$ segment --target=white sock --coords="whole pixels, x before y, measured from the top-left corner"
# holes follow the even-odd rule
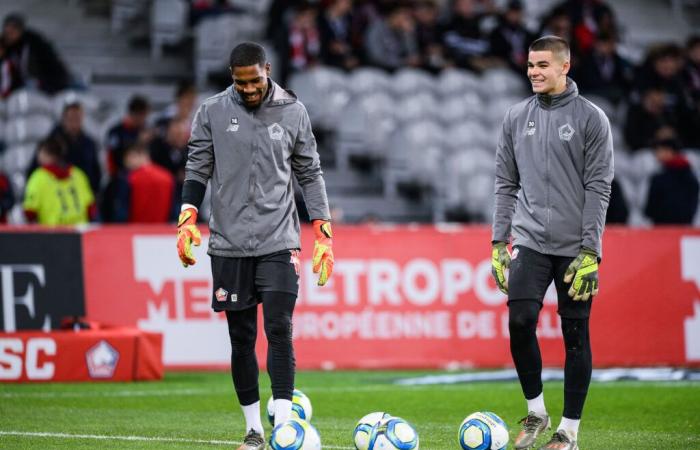
[[[251,429],[255,430],[259,434],[264,437],[264,430],[261,422],[260,409],[260,400],[254,403],[249,405],[241,406],[245,417],[246,425],[246,433]]]
[[[547,413],[544,401],[544,397],[543,392],[536,397],[532,399],[527,399],[528,412],[533,412],[539,416],[547,415]]]
[[[284,422],[291,418],[292,406],[292,401],[283,399],[274,399],[274,418],[275,426]]]
[[[573,440],[577,440],[577,435],[580,422],[580,419],[569,419],[565,417],[562,417],[560,424],[556,430],[562,430],[566,431],[567,435],[573,439]]]

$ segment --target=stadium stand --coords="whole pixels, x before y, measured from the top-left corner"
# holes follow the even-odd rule
[[[365,64],[348,71],[320,63],[302,71],[291,70],[287,84],[308,108],[322,155],[332,205],[344,221],[491,221],[493,157],[503,115],[508,107],[530,94],[524,74],[491,62],[478,71],[455,68],[446,52],[439,68],[435,60],[391,71],[368,65],[363,43],[369,23],[383,15],[382,1],[359,2],[345,19],[347,40],[353,47],[351,54]],[[235,43],[245,40],[265,41],[276,77],[290,47],[272,39],[269,29],[291,17],[295,2],[246,0],[231,2],[191,2],[183,0],[118,0],[45,2],[29,0],[22,2],[0,1],[0,15],[21,12],[29,29],[37,30],[49,40],[73,76],[69,88],[51,96],[26,86],[9,94],[0,104],[1,171],[7,173],[18,201],[9,217],[10,222],[22,223],[21,202],[27,167],[32,160],[37,142],[50,132],[66,103],[78,100],[85,109],[84,131],[99,142],[101,163],[105,166],[106,133],[122,118],[128,99],[139,93],[150,100],[155,120],[173,101],[173,86],[180,81],[193,78],[199,91],[198,102],[228,84],[226,69],[228,53]],[[617,53],[635,69],[641,66],[651,48],[670,41],[682,47],[700,21],[697,2],[622,0],[608,3],[615,18],[612,24],[598,23],[598,28],[615,32]],[[583,94],[601,108],[611,121],[616,153],[616,177],[629,209],[628,225],[649,226],[650,220],[644,215],[649,179],[662,167],[650,148],[631,152],[624,131],[629,109],[642,101],[636,83],[619,103],[596,92]],[[517,1],[522,8],[524,24],[530,32],[559,29],[546,19],[562,13],[561,30],[592,47],[597,30],[582,34],[574,1]],[[498,24],[497,13],[514,2],[473,0],[480,35],[485,39]],[[685,143],[683,152],[696,176],[700,177],[700,152],[697,141]],[[450,23],[450,1],[437,1],[440,25]],[[434,48],[444,45],[435,29],[420,37]],[[689,103],[690,123],[699,118],[697,99]],[[329,2],[310,2],[319,18]],[[678,73],[694,69],[689,59]]]

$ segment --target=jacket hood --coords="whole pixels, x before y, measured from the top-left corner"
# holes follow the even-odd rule
[[[294,103],[297,101],[297,97],[293,91],[282,88],[270,78],[268,78],[269,90],[261,105],[272,106],[279,106]],[[242,98],[234,88],[232,85],[227,88],[229,95],[240,105],[245,106],[245,103]]]
[[[547,109],[554,109],[563,106],[567,104],[578,96],[578,89],[576,83],[571,78],[567,77],[566,82],[566,90],[560,94],[553,95],[541,94],[537,94],[537,100],[540,106]]]

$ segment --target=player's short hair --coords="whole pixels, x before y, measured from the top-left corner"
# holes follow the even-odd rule
[[[230,68],[239,67],[243,67],[255,65],[264,66],[267,61],[265,49],[262,45],[254,42],[243,42],[232,49],[230,56]]]
[[[61,161],[64,161],[67,155],[67,149],[63,141],[56,137],[51,136],[39,142],[37,149],[46,153]]]
[[[148,100],[144,97],[140,95],[134,95],[130,100],[128,106],[128,112],[133,114],[144,113],[149,112],[150,106]]]
[[[570,48],[568,43],[565,39],[552,35],[548,35],[539,38],[532,42],[529,47],[529,51],[550,51],[564,60],[570,60]]]

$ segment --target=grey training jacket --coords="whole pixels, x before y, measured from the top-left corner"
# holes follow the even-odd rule
[[[300,248],[300,226],[295,204],[292,177],[293,172],[302,189],[311,219],[330,219],[327,197],[318,154],[307,111],[293,93],[285,90],[270,80],[270,91],[259,108],[252,110],[246,108],[233,86],[207,100],[199,107],[193,122],[184,180],[193,180],[205,184],[211,179],[211,205],[209,255],[228,257],[246,257],[263,255],[286,249]]]
[[[535,95],[511,107],[506,114],[496,154],[495,202],[492,240],[509,242],[512,231],[514,245],[521,245],[544,254],[572,257],[578,255],[582,246],[592,249],[602,256],[602,236],[613,176],[613,145],[609,122],[602,110],[578,94],[578,89],[573,80],[567,79],[567,90],[558,96]]]

